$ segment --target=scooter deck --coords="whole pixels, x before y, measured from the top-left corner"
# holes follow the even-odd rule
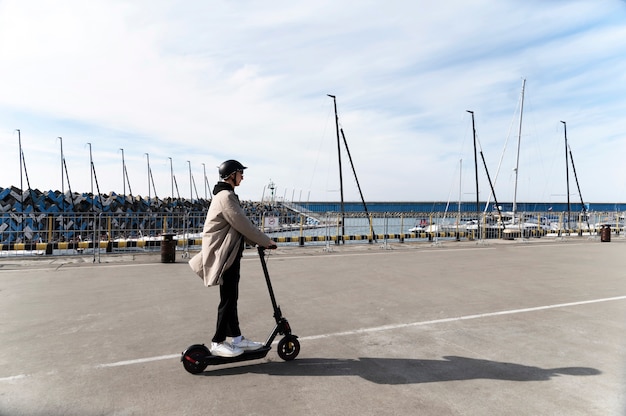
[[[271,347],[266,347],[264,346],[259,349],[250,351],[244,351],[244,353],[238,356],[234,357],[224,357],[213,355],[206,356],[202,361],[204,363],[208,365],[220,365],[230,363],[252,360],[264,358],[268,353],[271,349]]]

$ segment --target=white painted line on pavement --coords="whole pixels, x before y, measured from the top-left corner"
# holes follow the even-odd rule
[[[303,340],[312,340],[321,339],[338,336],[346,336],[364,333],[384,331],[416,326],[430,325],[489,317],[507,315],[559,308],[619,300],[625,300],[626,296],[615,297],[591,300],[543,306],[487,313],[463,316],[459,317],[445,318],[434,320],[400,324],[393,324],[376,327],[359,329],[331,334],[323,334],[299,338]]]
[[[171,359],[176,358],[180,358],[182,354],[171,354],[167,355],[153,357],[150,357],[138,359],[122,361],[112,363],[102,364],[96,365],[95,368],[99,368],[114,367],[130,365],[156,361]]]
[[[19,375],[6,377],[0,378],[0,382],[9,382],[25,378],[28,376],[25,374],[21,374]]]
[[[532,312],[574,306],[621,300],[626,300],[626,296],[621,296],[591,300],[557,304],[535,307],[470,315],[432,320],[400,324],[394,324],[353,330],[329,334],[323,334],[303,337],[299,337],[299,340],[315,340],[341,336],[346,336],[405,328],[409,327],[430,325],[482,318]],[[95,368],[101,368],[116,367],[176,358],[180,358],[181,354],[171,354],[159,356],[96,365]]]

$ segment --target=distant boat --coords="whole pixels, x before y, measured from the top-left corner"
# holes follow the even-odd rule
[[[419,222],[418,224],[408,230],[409,232],[414,233],[425,232],[425,226],[426,228],[429,224],[428,221],[424,218],[422,218]]]

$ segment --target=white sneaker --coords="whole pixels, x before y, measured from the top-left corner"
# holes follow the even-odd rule
[[[237,343],[233,342],[233,346],[242,350],[249,351],[260,349],[263,345],[262,343],[249,340],[244,337],[242,337],[240,342]]]
[[[244,350],[227,342],[216,343],[212,341],[210,351],[212,355],[223,357],[235,357],[243,354]]]

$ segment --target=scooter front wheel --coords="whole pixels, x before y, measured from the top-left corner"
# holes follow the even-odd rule
[[[296,336],[292,335],[288,335],[281,339],[278,344],[277,352],[280,358],[286,361],[290,361],[295,359],[298,355],[300,351],[300,344]]]
[[[207,365],[205,359],[210,353],[207,347],[203,345],[194,345],[187,349],[182,355],[181,360],[186,371],[192,374],[200,374],[206,369]]]

